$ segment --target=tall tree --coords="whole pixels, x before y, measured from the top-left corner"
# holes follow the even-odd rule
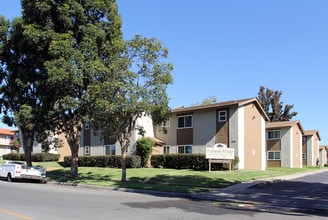
[[[115,0],[22,0],[22,17],[15,20],[11,29],[6,26],[6,21],[1,19],[1,70],[2,83],[1,90],[2,99],[1,104],[4,113],[11,111],[13,115],[19,112],[22,106],[26,105],[30,111],[31,121],[34,122],[33,128],[25,132],[33,137],[37,129],[50,130],[58,132],[64,132],[71,150],[72,159],[71,168],[71,177],[75,178],[78,173],[78,157],[82,125],[84,119],[88,113],[89,104],[87,100],[89,86],[104,78],[114,81],[114,73],[121,65],[121,70],[125,70],[122,63],[118,63],[124,51],[124,42],[121,31],[121,21]],[[13,123],[13,117],[6,117],[7,122]]]
[[[272,121],[288,121],[292,119],[292,117],[296,116],[298,112],[291,112],[291,111],[294,106],[286,104],[284,107],[283,102],[280,101],[282,94],[282,92],[277,90],[276,91],[263,87],[265,86],[260,86],[260,88],[258,94],[258,99],[261,105],[266,113],[269,117],[271,122]]]
[[[172,83],[172,77],[170,73],[173,68],[172,64],[163,62],[164,59],[167,58],[168,52],[167,48],[162,47],[161,42],[154,38],[149,39],[139,36],[135,36],[135,38],[126,42],[126,49],[123,55],[123,62],[129,64],[129,70],[125,69],[121,69],[117,73],[115,82],[105,78],[97,84],[90,88],[91,109],[98,109],[92,113],[91,124],[104,138],[110,139],[114,138],[119,141],[121,146],[122,160],[122,174],[121,181],[126,182],[126,157],[133,131],[137,130],[141,133],[144,133],[143,128],[137,126],[137,119],[143,116],[150,116],[155,124],[159,124],[167,119],[170,114],[170,110],[168,106],[168,96],[166,92],[167,86]]]
[[[56,90],[52,93],[53,97],[54,115],[59,130],[65,133],[71,152],[72,159],[71,164],[71,177],[74,178],[78,175],[78,157],[80,144],[82,124],[87,116],[91,105],[88,101],[89,89],[94,84],[105,79],[115,82],[115,72],[120,64],[121,55],[124,48],[124,42],[121,31],[121,19],[118,13],[118,9],[114,0],[95,0],[79,1],[75,0],[67,1],[61,1],[57,0],[56,4],[52,4],[47,1],[43,1],[47,7],[40,7],[37,11],[48,9],[46,13],[52,14],[51,18],[45,25],[51,24],[52,35],[52,39],[49,45],[49,51],[50,59],[45,62],[45,67],[48,73],[48,84]],[[34,11],[32,4],[30,10]],[[27,1],[30,3],[34,1]]]
[[[31,158],[31,154],[33,143],[35,133],[39,131],[38,121],[42,120],[45,115],[43,111],[46,108],[39,108],[43,105],[42,94],[49,93],[48,87],[45,86],[45,75],[42,69],[42,62],[38,54],[41,53],[42,47],[41,43],[34,47],[33,39],[27,37],[27,29],[22,18],[15,18],[12,22],[6,21],[4,17],[0,17],[1,24],[0,53],[0,68],[1,80],[0,91],[1,97],[0,101],[1,111],[4,115],[3,122],[10,126],[14,125],[19,128],[22,134],[22,139],[23,147],[26,157],[26,161],[28,165],[32,166]]]

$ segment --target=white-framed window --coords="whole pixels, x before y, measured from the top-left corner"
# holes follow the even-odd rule
[[[268,151],[267,154],[268,156],[268,160],[280,160],[281,159],[280,156],[281,152],[279,151]]]
[[[116,155],[116,146],[114,145],[107,145],[103,146],[105,147],[105,155]]]
[[[218,111],[218,122],[223,122],[227,121],[227,110],[222,110]]]
[[[90,126],[89,123],[85,123],[84,125],[84,129],[87,130],[89,130]]]
[[[188,145],[179,145],[177,150],[178,152],[176,153],[181,154],[191,154],[192,152],[192,146]]]
[[[90,146],[84,146],[84,154],[86,155],[90,155]]]
[[[306,135],[305,137],[304,135],[302,138],[302,144],[306,143],[307,139]]]
[[[163,146],[163,154],[169,154],[170,152],[170,146]]]
[[[162,127],[170,127],[170,120],[169,119],[163,122],[162,123]]]
[[[186,115],[182,116],[178,116],[177,118],[178,122],[178,128],[192,128],[193,125],[192,121],[193,121],[192,115]]]
[[[268,131],[267,134],[267,139],[269,140],[276,139],[280,139],[281,137],[281,131],[279,130],[271,130],[273,131]]]

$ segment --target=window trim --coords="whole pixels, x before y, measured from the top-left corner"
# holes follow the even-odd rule
[[[177,148],[177,154],[192,154],[192,145],[178,145]],[[179,148],[180,148],[183,147],[183,153],[179,153]],[[188,152],[187,148],[190,148],[190,152]]]
[[[191,114],[187,114],[189,115],[185,115],[177,116],[177,129],[180,129],[193,128],[193,115]],[[191,126],[186,127],[188,126],[186,126],[186,122],[185,118],[188,118],[186,117],[191,117]],[[179,127],[179,120],[180,118],[184,118],[184,125],[183,127]]]
[[[273,160],[278,161],[276,160],[281,160],[281,151],[267,151],[267,160]],[[269,155],[271,153],[273,153],[273,158],[270,158]],[[279,153],[279,158],[276,158],[276,153]]]
[[[170,127],[170,120],[169,119],[167,120],[162,122],[162,127]]]
[[[90,146],[84,146],[84,155],[90,155],[91,154],[91,150]]]
[[[170,146],[168,145],[164,145],[163,148],[163,154],[170,154]]]
[[[302,144],[305,144],[307,141],[307,137],[306,136],[302,136]]]
[[[281,139],[281,130],[271,130],[267,131],[267,140],[276,140]],[[275,136],[276,132],[279,132],[279,137],[277,137]],[[269,135],[269,133],[272,133],[272,135]],[[269,137],[272,136],[271,138]]]
[[[302,160],[306,160],[307,158],[307,154],[306,153],[302,153]]]
[[[104,145],[104,154],[108,156],[112,156],[116,155],[116,146],[113,144],[106,144],[108,145]],[[109,154],[106,154],[107,150],[106,152],[106,147],[109,147]],[[112,148],[111,150],[112,146],[114,149],[114,154],[111,154],[111,152]]]
[[[226,122],[228,117],[227,116],[227,110],[219,110],[218,113],[218,122]],[[221,113],[224,113],[222,116]]]

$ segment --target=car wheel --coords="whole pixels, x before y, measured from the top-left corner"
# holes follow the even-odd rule
[[[12,182],[12,178],[11,173],[8,173],[7,177],[7,181],[10,182]]]

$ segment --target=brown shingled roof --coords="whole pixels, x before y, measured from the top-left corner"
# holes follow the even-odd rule
[[[193,111],[205,110],[214,108],[223,107],[227,107],[244,105],[250,103],[254,102],[263,114],[265,118],[266,121],[269,121],[269,117],[267,116],[257,98],[248,98],[246,99],[234,100],[216,103],[205,105],[194,106],[188,107],[182,107],[175,109],[174,109],[170,112],[175,113],[185,113]]]
[[[271,122],[266,122],[266,129],[282,128],[285,127],[292,127],[293,125],[298,124],[302,132],[303,133],[304,133],[304,129],[303,129],[301,124],[300,121],[296,120],[292,120],[294,121],[287,121]]]
[[[304,134],[302,135],[307,136],[311,136],[317,134],[317,135],[319,139],[320,140],[321,140],[318,130],[308,130],[304,131]]]
[[[256,98],[249,98],[247,99],[233,100],[222,102],[210,104],[204,105],[193,106],[187,107],[182,107],[184,106],[172,110],[172,113],[179,113],[191,111],[202,110],[214,108],[221,107],[227,107],[237,105],[241,105],[253,102],[255,101],[258,102]]]

